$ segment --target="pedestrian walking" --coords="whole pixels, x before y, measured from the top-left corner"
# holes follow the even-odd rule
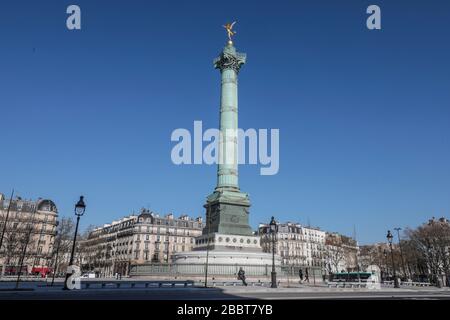
[[[299,269],[299,273],[300,283],[304,282],[303,281],[303,272],[301,268]]]
[[[305,281],[309,283],[309,275],[308,268],[306,268],[305,271]]]

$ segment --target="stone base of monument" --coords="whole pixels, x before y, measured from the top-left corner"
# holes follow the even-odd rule
[[[178,274],[195,275],[205,274],[205,270],[206,262],[208,265],[208,274],[212,276],[232,276],[236,275],[241,267],[244,269],[246,276],[270,276],[272,269],[272,256],[270,253],[243,251],[228,250],[224,249],[222,250],[217,249],[208,251],[200,250],[175,254],[172,258]],[[275,268],[277,273],[281,273],[281,259],[277,254],[275,257]]]

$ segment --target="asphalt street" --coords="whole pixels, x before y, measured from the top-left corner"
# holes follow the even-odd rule
[[[419,289],[402,289],[384,288],[380,290],[356,289],[342,289],[318,287],[290,288],[279,288],[275,289],[267,288],[226,287],[218,288],[202,288],[198,287],[184,288],[114,289],[88,289],[68,291],[63,291],[60,286],[52,288],[38,288],[28,291],[17,291],[0,289],[0,300],[79,300],[239,300],[244,299],[283,300],[296,299],[301,300],[305,299],[334,300],[389,300],[393,299],[412,300],[435,300],[450,299],[450,290],[433,288]]]

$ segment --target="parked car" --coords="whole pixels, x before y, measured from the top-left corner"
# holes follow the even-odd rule
[[[82,275],[81,278],[94,278],[96,277],[95,274],[96,273],[86,273]]]

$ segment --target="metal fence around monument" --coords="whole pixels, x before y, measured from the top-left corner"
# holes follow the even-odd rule
[[[201,276],[205,274],[206,270],[206,264],[193,264],[185,265],[161,263],[149,263],[147,264],[132,265],[130,268],[130,276],[153,276],[157,275],[162,276]],[[314,278],[321,279],[324,273],[320,267],[296,266],[289,266],[283,265],[275,267],[275,270],[279,276],[292,277],[299,277],[299,270],[302,269],[303,274],[306,275],[306,270],[307,268],[310,280]],[[208,274],[212,276],[236,276],[241,266],[237,264],[232,265],[226,264],[208,264]],[[272,269],[272,265],[245,265],[244,269],[246,276],[251,276],[270,277]]]
[[[161,275],[173,276],[182,275],[201,275],[205,274],[206,270],[205,264],[191,264],[187,265],[167,264],[143,264],[141,265],[132,265],[130,269],[130,276],[138,276]],[[237,275],[240,265],[210,264],[208,266],[208,275],[221,275],[230,276]],[[269,276],[273,266],[267,265],[246,265],[244,269],[247,276]],[[281,273],[281,268],[277,266],[276,271]]]

